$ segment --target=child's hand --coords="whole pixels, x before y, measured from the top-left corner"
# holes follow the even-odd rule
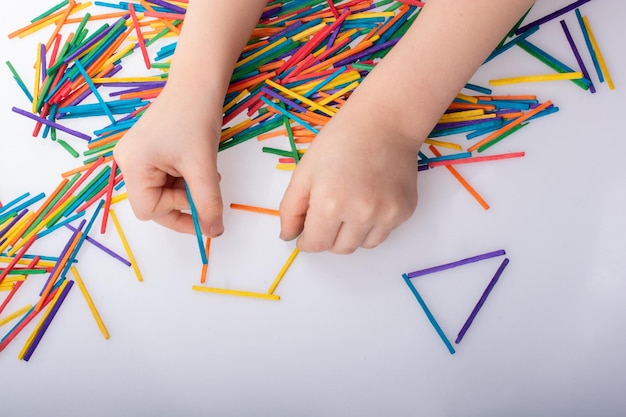
[[[322,130],[304,156],[294,172],[280,206],[281,228],[281,238],[287,240],[295,238],[301,233],[297,243],[300,250],[314,252],[328,250],[335,253],[346,254],[354,252],[358,247],[371,248],[381,243],[393,229],[409,218],[414,211],[417,203],[417,154],[419,147],[414,140],[396,135],[390,121],[371,111],[361,113],[354,109],[343,108]]]
[[[199,106],[198,102],[175,91],[168,91],[167,86],[160,96],[116,146],[114,156],[123,173],[130,203],[136,216],[143,220],[153,220],[164,226],[180,232],[195,233],[191,215],[181,212],[190,208],[184,185],[186,180],[198,211],[201,228],[204,234],[213,237],[223,233],[222,212],[223,205],[219,185],[219,174],[216,166],[217,148],[221,127],[221,105]]]

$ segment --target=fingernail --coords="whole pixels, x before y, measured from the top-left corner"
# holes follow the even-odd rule
[[[217,226],[211,226],[209,233],[210,237],[213,238],[220,236],[222,233],[223,235],[223,227]]]

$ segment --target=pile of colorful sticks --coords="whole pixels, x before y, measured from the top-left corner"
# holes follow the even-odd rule
[[[77,169],[62,174],[62,180],[52,194],[24,195],[11,199],[0,208],[0,290],[9,291],[0,306],[0,316],[27,277],[47,277],[35,304],[23,307],[0,319],[1,326],[17,319],[17,323],[0,340],[0,352],[40,313],[42,317],[19,357],[28,360],[72,285],[68,272],[73,274],[107,338],[108,334],[73,264],[84,242],[92,243],[117,260],[133,268],[139,281],[142,277],[112,206],[125,198],[123,178],[112,157],[112,149],[162,91],[186,12],[186,0],[144,0],[114,3],[64,0],[35,18],[28,25],[9,34],[10,38],[27,36],[53,30],[36,48],[33,81],[27,84],[10,62],[6,63],[29,105],[16,105],[12,111],[36,122],[31,135],[57,142],[74,157],[84,156]],[[224,105],[224,120],[220,151],[250,140],[285,136],[285,149],[262,147],[263,152],[279,156],[277,169],[293,169],[310,143],[374,67],[398,41],[427,5],[418,1],[328,0],[270,1],[234,69]],[[465,94],[460,93],[426,141],[431,154],[420,153],[420,171],[445,165],[486,210],[489,206],[452,165],[521,157],[523,152],[475,156],[473,152],[483,152],[525,126],[530,120],[559,110],[549,101],[540,103],[535,96],[496,96],[488,88],[467,84]],[[579,1],[540,20],[522,26],[523,18],[487,60],[494,59],[516,45],[558,72],[528,79],[496,80],[494,84],[567,78],[583,89],[596,90],[565,25],[561,23],[581,69],[577,72],[529,42],[543,24],[575,9],[601,81],[612,82],[588,23],[577,8],[588,1]],[[126,258],[115,253],[94,239],[92,226],[100,216],[100,234],[106,231],[109,217],[113,222],[126,250]],[[34,255],[37,240],[64,228],[73,231],[65,246],[54,256]],[[146,68],[144,74],[130,77],[118,76],[124,65],[134,59],[138,51]],[[71,127],[73,118],[101,121],[105,116],[106,124],[86,133]],[[203,266],[201,282],[205,281],[209,240],[197,233]],[[298,252],[294,250],[265,298],[278,299],[273,291]],[[467,149],[453,140],[445,141],[440,138],[463,133],[473,142]],[[440,148],[456,150],[453,154],[441,155]]]

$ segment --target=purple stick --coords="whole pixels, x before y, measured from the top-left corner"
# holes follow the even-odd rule
[[[498,250],[496,251],[490,252],[456,261],[454,262],[420,270],[408,273],[407,275],[409,278],[413,278],[445,270],[459,266],[491,258],[507,254],[504,250]]]
[[[261,89],[264,93],[269,95],[272,97],[277,99],[291,107],[303,113],[307,113],[307,109],[287,98],[286,98],[270,89],[264,86]]]
[[[166,2],[161,0],[148,0],[148,2],[162,7],[170,10],[174,12],[182,14],[186,14],[186,10],[185,9]]]
[[[46,45],[42,42],[40,49],[41,70],[41,75],[40,73],[42,83],[45,81],[47,69],[46,56]]]
[[[479,300],[461,329],[455,341],[456,344],[461,343],[460,342],[475,318],[477,314],[483,305],[490,293],[497,282],[503,271],[509,263],[509,259],[505,258],[496,272],[494,276],[489,283],[485,289]]]
[[[591,0],[579,0],[571,4],[553,12],[526,25],[522,26],[515,30],[515,34],[518,35],[526,31],[535,26],[538,26],[556,18],[590,1]]]
[[[399,38],[396,38],[378,45],[370,47],[363,51],[337,62],[333,65],[335,68],[347,65],[358,60],[359,59],[372,54],[379,51],[395,45],[399,40]]]
[[[43,124],[57,129],[65,132],[79,138],[87,141],[91,141],[91,137],[87,135],[59,124],[33,114],[30,112],[20,109],[16,107],[12,107],[12,110],[17,113]]]
[[[28,211],[28,209],[25,209],[22,211],[16,216],[13,219],[7,226],[0,231],[0,238],[4,236],[4,234],[12,228]]]
[[[161,88],[165,86],[166,82],[148,82],[144,83],[136,83],[130,88],[125,89],[109,93],[109,96],[112,97],[128,93],[132,93],[137,92],[154,89]]]
[[[334,43],[341,29],[341,26],[337,26],[333,31],[330,36],[326,46],[327,49],[330,49]]]
[[[302,25],[302,21],[297,21],[297,22],[293,24],[288,26],[284,29],[272,35],[267,40],[271,43],[276,40],[283,36],[284,34],[289,32],[300,27]]]
[[[26,361],[28,361],[34,352],[50,324],[66,297],[72,287],[74,281],[70,280],[64,288],[56,302],[52,307],[48,315],[42,324],[25,354],[23,358]]]
[[[97,35],[68,56],[62,61],[65,63],[69,63],[88,49],[107,35],[113,28],[117,27],[117,23],[121,20],[125,20],[124,18],[120,18],[114,25],[111,25],[105,29]]]
[[[121,256],[110,249],[106,247],[99,242],[89,236],[86,236],[86,240],[106,253],[112,257],[118,260],[127,266],[131,266],[131,262],[130,262]],[[66,227],[75,232],[77,229],[71,225],[65,224]]]
[[[561,19],[560,23],[563,30],[570,46],[573,52],[579,66],[585,78],[589,80],[590,84],[589,85],[589,89],[591,93],[595,93],[596,90],[591,80],[591,78],[588,72],[577,47],[572,37],[568,27],[565,21]]]
[[[92,94],[92,93],[91,89],[88,89],[80,95],[71,102],[66,105],[68,106],[72,106],[76,105],[80,103]],[[104,78],[111,77],[121,70],[123,66],[119,65],[118,65],[113,68],[113,69],[106,73],[100,76]],[[99,83],[94,86],[98,87],[107,84],[103,84]]]

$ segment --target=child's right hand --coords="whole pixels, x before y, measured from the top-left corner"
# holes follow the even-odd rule
[[[114,149],[114,157],[123,173],[130,203],[135,214],[140,220],[153,220],[166,227],[180,232],[195,233],[192,217],[182,211],[190,208],[185,188],[186,181],[198,212],[202,233],[212,238],[223,233],[222,211],[223,207],[219,183],[220,179],[216,163],[222,118],[222,103],[208,103],[204,106],[199,106],[197,100],[166,87],[159,97],[120,141]]]

